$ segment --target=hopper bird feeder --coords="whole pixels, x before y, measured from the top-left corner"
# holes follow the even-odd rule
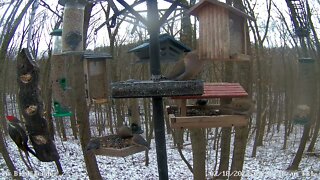
[[[63,24],[62,39],[62,51],[65,52],[82,52],[83,50],[83,39],[84,39],[83,35],[84,13],[85,6],[86,2],[86,0],[59,0],[59,4],[63,6],[64,6]]]
[[[111,54],[105,53],[99,53],[87,52],[85,53],[84,54],[84,62],[83,60],[84,65],[85,83],[86,93],[86,97],[88,101],[93,100],[96,102],[104,102],[107,97],[107,85],[108,85],[106,77],[107,79],[106,61],[112,58]]]
[[[159,36],[160,50],[160,61],[165,63],[168,62],[174,62],[178,61],[183,54],[185,52],[189,52],[192,50],[191,49],[179,41],[178,41],[173,37],[168,34],[163,34]],[[139,59],[136,63],[146,63],[150,61],[149,50],[149,40],[146,40],[146,42],[128,51],[131,53],[131,52],[135,54]]]
[[[55,29],[49,34],[54,37],[52,38],[54,39],[52,47],[53,47],[52,51],[51,64],[51,77],[53,94],[52,96],[54,103],[54,111],[53,116],[55,117],[59,117],[70,116],[72,112],[66,112],[67,108],[70,104],[70,91],[69,93],[70,80],[66,77],[68,77],[67,72],[69,71],[69,67],[67,67],[66,62],[67,60],[62,53],[62,40],[61,42],[62,30],[60,29]],[[61,110],[64,109],[63,111]]]
[[[170,115],[171,123],[171,128],[202,128],[221,127],[244,126],[248,125],[248,120],[246,116],[240,112],[235,113],[234,109],[224,108],[217,106],[211,106],[207,105],[203,106],[186,106],[185,101],[181,107],[181,111],[186,112],[186,116],[175,117],[177,114],[175,108],[170,107],[166,109]],[[204,83],[204,94],[200,96],[189,96],[171,97],[174,99],[180,99],[184,100],[189,99],[207,99],[218,98],[222,99],[227,98],[241,98],[249,96],[247,93],[239,83]],[[221,111],[215,111],[215,109],[219,110]]]
[[[249,38],[247,38],[247,34],[248,30],[246,24],[246,20],[253,20],[253,18],[238,9],[216,0],[202,0],[199,2],[190,9],[190,14],[196,16],[199,20],[199,42],[198,51],[200,59],[209,60],[249,60],[249,56],[247,47],[249,44]]]

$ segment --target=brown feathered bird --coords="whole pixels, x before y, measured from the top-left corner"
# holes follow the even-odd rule
[[[181,60],[177,62],[173,68],[172,72],[169,73],[166,77],[167,79],[174,80],[190,80],[194,78],[202,71],[204,63],[204,61],[199,59],[199,57],[196,50],[191,52],[187,53],[187,55]]]

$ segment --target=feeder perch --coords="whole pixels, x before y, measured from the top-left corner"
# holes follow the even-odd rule
[[[65,108],[61,106],[59,102],[54,102],[54,111],[53,116],[56,117],[64,117],[71,116],[72,114],[72,112],[71,112]]]
[[[219,1],[215,0],[201,0],[190,9],[189,14],[196,16],[199,20],[199,44],[198,51],[200,59],[209,60],[239,60],[249,60],[250,58],[249,54],[247,47],[250,43],[249,38],[247,38],[247,34],[248,30],[246,24],[246,20],[254,20],[253,18],[238,9]]]
[[[85,85],[86,90],[88,98],[89,99],[94,99],[100,101],[104,101],[107,97],[108,84],[107,81],[107,66],[106,64],[108,59],[111,59],[112,57],[110,54],[106,53],[101,53],[85,52],[84,55],[84,59],[83,63],[84,63]]]
[[[192,50],[191,49],[179,41],[177,41],[174,37],[169,35],[170,34],[163,34],[159,36],[160,50],[160,61],[163,62],[174,62],[178,61],[184,52],[189,52]],[[147,40],[142,44],[130,50],[129,51],[129,52],[133,52],[139,59],[136,63],[145,63],[150,62],[149,49],[149,40]]]
[[[203,88],[204,84],[202,80],[179,81],[139,81],[131,80],[129,81],[112,83],[112,98],[138,98],[161,97],[182,96],[191,95],[199,95],[203,94]]]

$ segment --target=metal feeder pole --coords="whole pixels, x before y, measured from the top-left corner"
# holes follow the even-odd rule
[[[154,126],[157,157],[158,168],[159,178],[160,180],[164,180],[168,179],[167,153],[166,150],[165,127],[164,121],[163,102],[162,97],[152,97],[153,116]],[[158,11],[157,0],[147,0],[148,18],[148,29],[150,36],[149,48],[150,62],[150,68],[151,76],[157,76],[161,75],[160,64],[159,32],[160,32],[159,16]]]

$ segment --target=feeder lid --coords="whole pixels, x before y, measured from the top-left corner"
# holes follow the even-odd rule
[[[109,53],[97,52],[85,52],[84,54],[84,58],[88,60],[103,60],[112,59],[112,57]]]
[[[62,29],[55,29],[49,34],[52,36],[62,36]]]
[[[64,6],[65,6],[66,2],[70,1],[71,2],[75,2],[83,4],[86,4],[87,1],[85,0],[58,0],[58,4]]]
[[[159,40],[160,44],[165,42],[168,41],[176,46],[180,49],[183,49],[184,52],[190,52],[191,50],[192,49],[188,47],[179,41],[178,41],[172,36],[168,34],[162,34],[159,36]],[[142,44],[134,48],[129,50],[128,52],[134,52],[139,51],[143,49],[149,48],[149,39],[147,40]]]

